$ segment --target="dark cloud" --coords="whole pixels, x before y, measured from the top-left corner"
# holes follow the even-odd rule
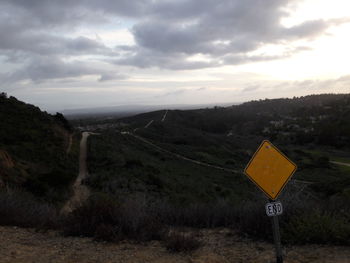
[[[128,56],[113,60],[113,63],[117,65],[129,65],[141,68],[157,67],[161,67],[162,64],[164,69],[165,68],[173,70],[189,70],[205,68],[219,66],[219,64],[210,62],[198,61],[187,61],[188,57],[184,54],[179,53],[175,54],[167,54],[163,52],[159,52],[155,50],[151,50],[143,48],[139,48],[135,53],[129,53]]]
[[[127,79],[127,76],[123,75],[124,74],[114,73],[106,73],[102,74],[98,80],[99,82],[103,82],[115,80],[122,80]]]
[[[0,16],[0,52],[8,57],[17,57],[19,52],[21,53],[47,55],[72,55],[87,54],[91,55],[96,54],[110,54],[112,51],[101,43],[95,40],[84,37],[66,37],[63,33],[59,34],[54,30],[50,30],[36,29],[29,18],[28,22],[22,21],[15,16],[11,19],[7,17]]]
[[[40,82],[48,80],[74,78],[83,76],[92,75],[101,76],[96,80],[103,81],[121,79],[126,79],[127,77],[116,72],[112,72],[105,70],[101,69],[96,66],[87,65],[84,61],[64,61],[56,57],[50,57],[36,56],[29,61],[25,66],[18,70],[10,74],[3,74],[2,76],[4,83],[11,83],[20,81],[25,80],[29,80],[33,82]]]
[[[70,74],[59,67],[55,58],[76,58],[80,56],[96,56],[113,64],[143,68],[155,67],[176,70],[188,70],[273,60],[285,58],[302,51],[306,48],[294,48],[276,55],[251,53],[268,44],[278,44],[289,48],[294,40],[307,40],[315,38],[325,33],[329,27],[350,21],[346,18],[342,19],[305,21],[292,27],[286,27],[281,24],[281,20],[289,15],[288,10],[291,5],[301,2],[301,0],[200,0],[180,0],[176,1],[166,0],[140,0],[136,1],[124,0],[54,0],[50,1],[34,0],[0,0],[0,54],[7,58],[8,62],[20,64],[21,60],[28,64],[35,62],[31,68],[24,67],[22,73],[33,80],[52,78],[53,73],[40,68],[41,62],[52,57],[52,70],[61,70],[56,75],[66,76]],[[131,20],[133,25],[130,30],[135,40],[135,46],[119,46],[112,50],[106,46],[99,40],[76,36],[77,29],[91,26],[106,25],[117,18]],[[118,78],[119,75],[109,74],[101,75],[100,81]],[[192,57],[198,55],[205,56],[206,60],[193,60]],[[88,69],[81,70],[89,75]],[[38,56],[42,56],[37,64]]]
[[[36,82],[51,79],[59,79],[73,77],[77,77],[85,75],[96,74],[96,72],[81,62],[65,62],[61,60],[56,57],[35,57],[24,67],[10,75],[9,75],[8,79],[12,81],[29,80]]]
[[[287,48],[292,40],[311,39],[321,35],[331,26],[346,22],[346,19],[330,20],[317,20],[307,21],[292,27],[285,27],[280,23],[281,19],[288,16],[287,7],[291,4],[300,1],[273,0],[268,1],[252,0],[243,1],[237,0],[228,0],[218,1],[205,0],[200,2],[192,0],[172,2],[166,1],[154,6],[153,10],[161,10],[161,12],[148,14],[147,19],[139,21],[132,30],[136,43],[136,50],[133,55],[120,60],[121,63],[142,67],[155,67],[173,69],[193,69],[218,66],[227,64],[232,65],[261,61],[266,61],[285,58],[304,50],[297,48],[291,51],[272,56],[268,55],[249,55],[249,53],[257,50],[267,44],[284,44]],[[194,62],[187,59],[190,55],[202,54],[210,58],[208,62]],[[167,58],[176,58],[176,62],[172,59]]]

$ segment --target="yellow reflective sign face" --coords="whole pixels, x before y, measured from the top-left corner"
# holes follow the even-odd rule
[[[296,170],[297,166],[291,161],[270,142],[266,140],[262,142],[262,143],[250,161],[245,169],[245,173],[270,199],[275,200],[278,196],[288,181]]]

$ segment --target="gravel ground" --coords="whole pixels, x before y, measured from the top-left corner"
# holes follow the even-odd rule
[[[237,263],[241,262],[247,263],[274,262],[274,252],[273,245],[263,242],[258,242],[240,238],[229,230],[225,229],[202,230],[198,233],[198,237],[203,241],[204,246],[192,253],[172,253],[167,251],[161,243],[156,241],[143,244],[135,244],[131,242],[123,242],[116,244],[110,243],[96,242],[89,238],[69,237],[62,237],[58,232],[52,231],[42,233],[38,232],[33,229],[25,229],[14,227],[4,227],[0,226],[0,262],[30,262],[41,263],[45,262],[84,263],[96,262],[145,263],[149,262],[158,263],[162,262],[169,263],[226,263],[231,262]],[[324,246],[313,246],[296,246],[284,248],[285,259],[285,263],[306,263],[321,262],[350,263],[350,247]]]

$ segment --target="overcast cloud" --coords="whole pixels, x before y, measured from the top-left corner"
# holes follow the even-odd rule
[[[11,88],[20,85],[32,85],[53,80],[74,80],[74,87],[81,78],[88,77],[96,86],[113,82],[117,88],[122,80],[137,81],[159,70],[168,72],[187,72],[255,63],[260,63],[291,58],[301,52],[307,52],[313,48],[305,44],[327,35],[329,29],[349,22],[349,17],[340,17],[328,19],[321,18],[304,20],[290,26],[284,25],[281,21],[289,16],[303,0],[172,0],[140,0],[136,1],[124,0],[56,0],[51,1],[37,0],[0,0],[0,71],[1,85],[6,91],[11,92]],[[126,29],[133,43],[126,43],[125,39],[101,38],[100,34],[112,33],[122,29]],[[179,91],[186,90],[177,88],[173,90],[160,91],[159,96],[179,95]],[[258,85],[241,88],[246,94],[258,90]],[[268,52],[263,48],[276,45],[278,51]],[[80,85],[86,85],[85,81]]]

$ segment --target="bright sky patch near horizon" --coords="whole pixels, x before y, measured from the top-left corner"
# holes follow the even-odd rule
[[[114,106],[136,104],[195,104],[239,102],[256,99],[299,96],[322,93],[350,93],[350,13],[350,2],[346,0],[243,0],[140,0],[136,1],[120,0],[113,1],[107,0],[46,1],[42,0],[0,0],[0,90],[27,102],[35,104],[48,111],[61,111],[65,109]]]

